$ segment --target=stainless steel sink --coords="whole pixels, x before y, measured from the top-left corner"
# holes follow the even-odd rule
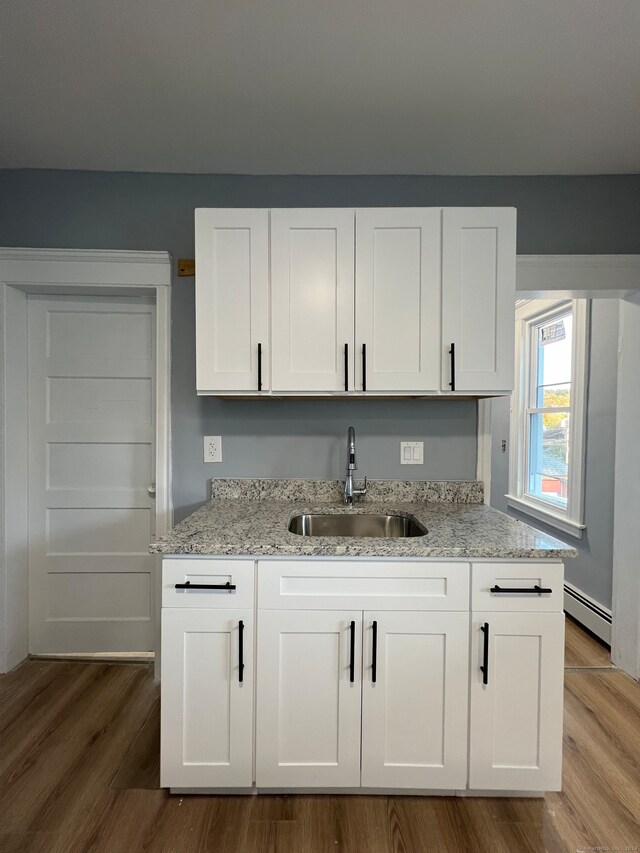
[[[405,538],[425,535],[428,531],[424,526],[409,516],[366,513],[353,514],[349,513],[328,514],[312,513],[307,513],[294,516],[291,520],[288,528],[290,532],[304,536],[384,537]]]

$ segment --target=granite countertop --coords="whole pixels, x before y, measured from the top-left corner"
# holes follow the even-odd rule
[[[282,557],[301,556],[356,557],[536,558],[563,559],[577,556],[576,548],[482,504],[482,483],[453,481],[417,482],[374,481],[369,483],[367,497],[352,507],[344,507],[340,501],[342,484],[337,481],[273,480],[213,480],[212,500],[192,514],[161,539],[150,546],[151,553]],[[288,524],[292,517],[303,512],[408,514],[423,524],[429,532],[423,537],[397,538],[306,537],[288,532]]]

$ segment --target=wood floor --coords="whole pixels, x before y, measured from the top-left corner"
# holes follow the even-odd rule
[[[31,660],[0,679],[0,852],[72,853],[91,850],[112,853],[433,853],[532,853],[596,849],[640,850],[640,685],[610,665],[606,648],[567,620],[567,661],[565,707],[565,751],[563,792],[538,799],[296,796],[292,797],[172,797],[158,787],[159,693],[150,665]]]

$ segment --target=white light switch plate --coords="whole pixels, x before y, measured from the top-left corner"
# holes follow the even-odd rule
[[[424,460],[423,455],[423,442],[400,442],[400,460],[401,464],[423,464]]]
[[[218,463],[222,462],[222,455],[221,436],[204,436],[204,463]]]

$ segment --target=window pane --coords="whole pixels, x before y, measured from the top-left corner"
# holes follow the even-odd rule
[[[538,396],[537,405],[544,408],[553,407],[570,407],[571,403],[571,389],[569,384],[558,384],[557,385],[539,386],[538,391]]]
[[[529,430],[528,493],[541,500],[550,501],[566,509],[567,503],[567,494],[569,447],[569,427],[570,417],[568,413],[539,413],[530,415]]]
[[[536,361],[537,365],[536,396],[536,406],[541,407],[547,405],[568,405],[565,403],[544,403],[545,390],[560,387],[569,388],[571,383],[571,373],[573,318],[571,313],[540,325],[536,327]]]

